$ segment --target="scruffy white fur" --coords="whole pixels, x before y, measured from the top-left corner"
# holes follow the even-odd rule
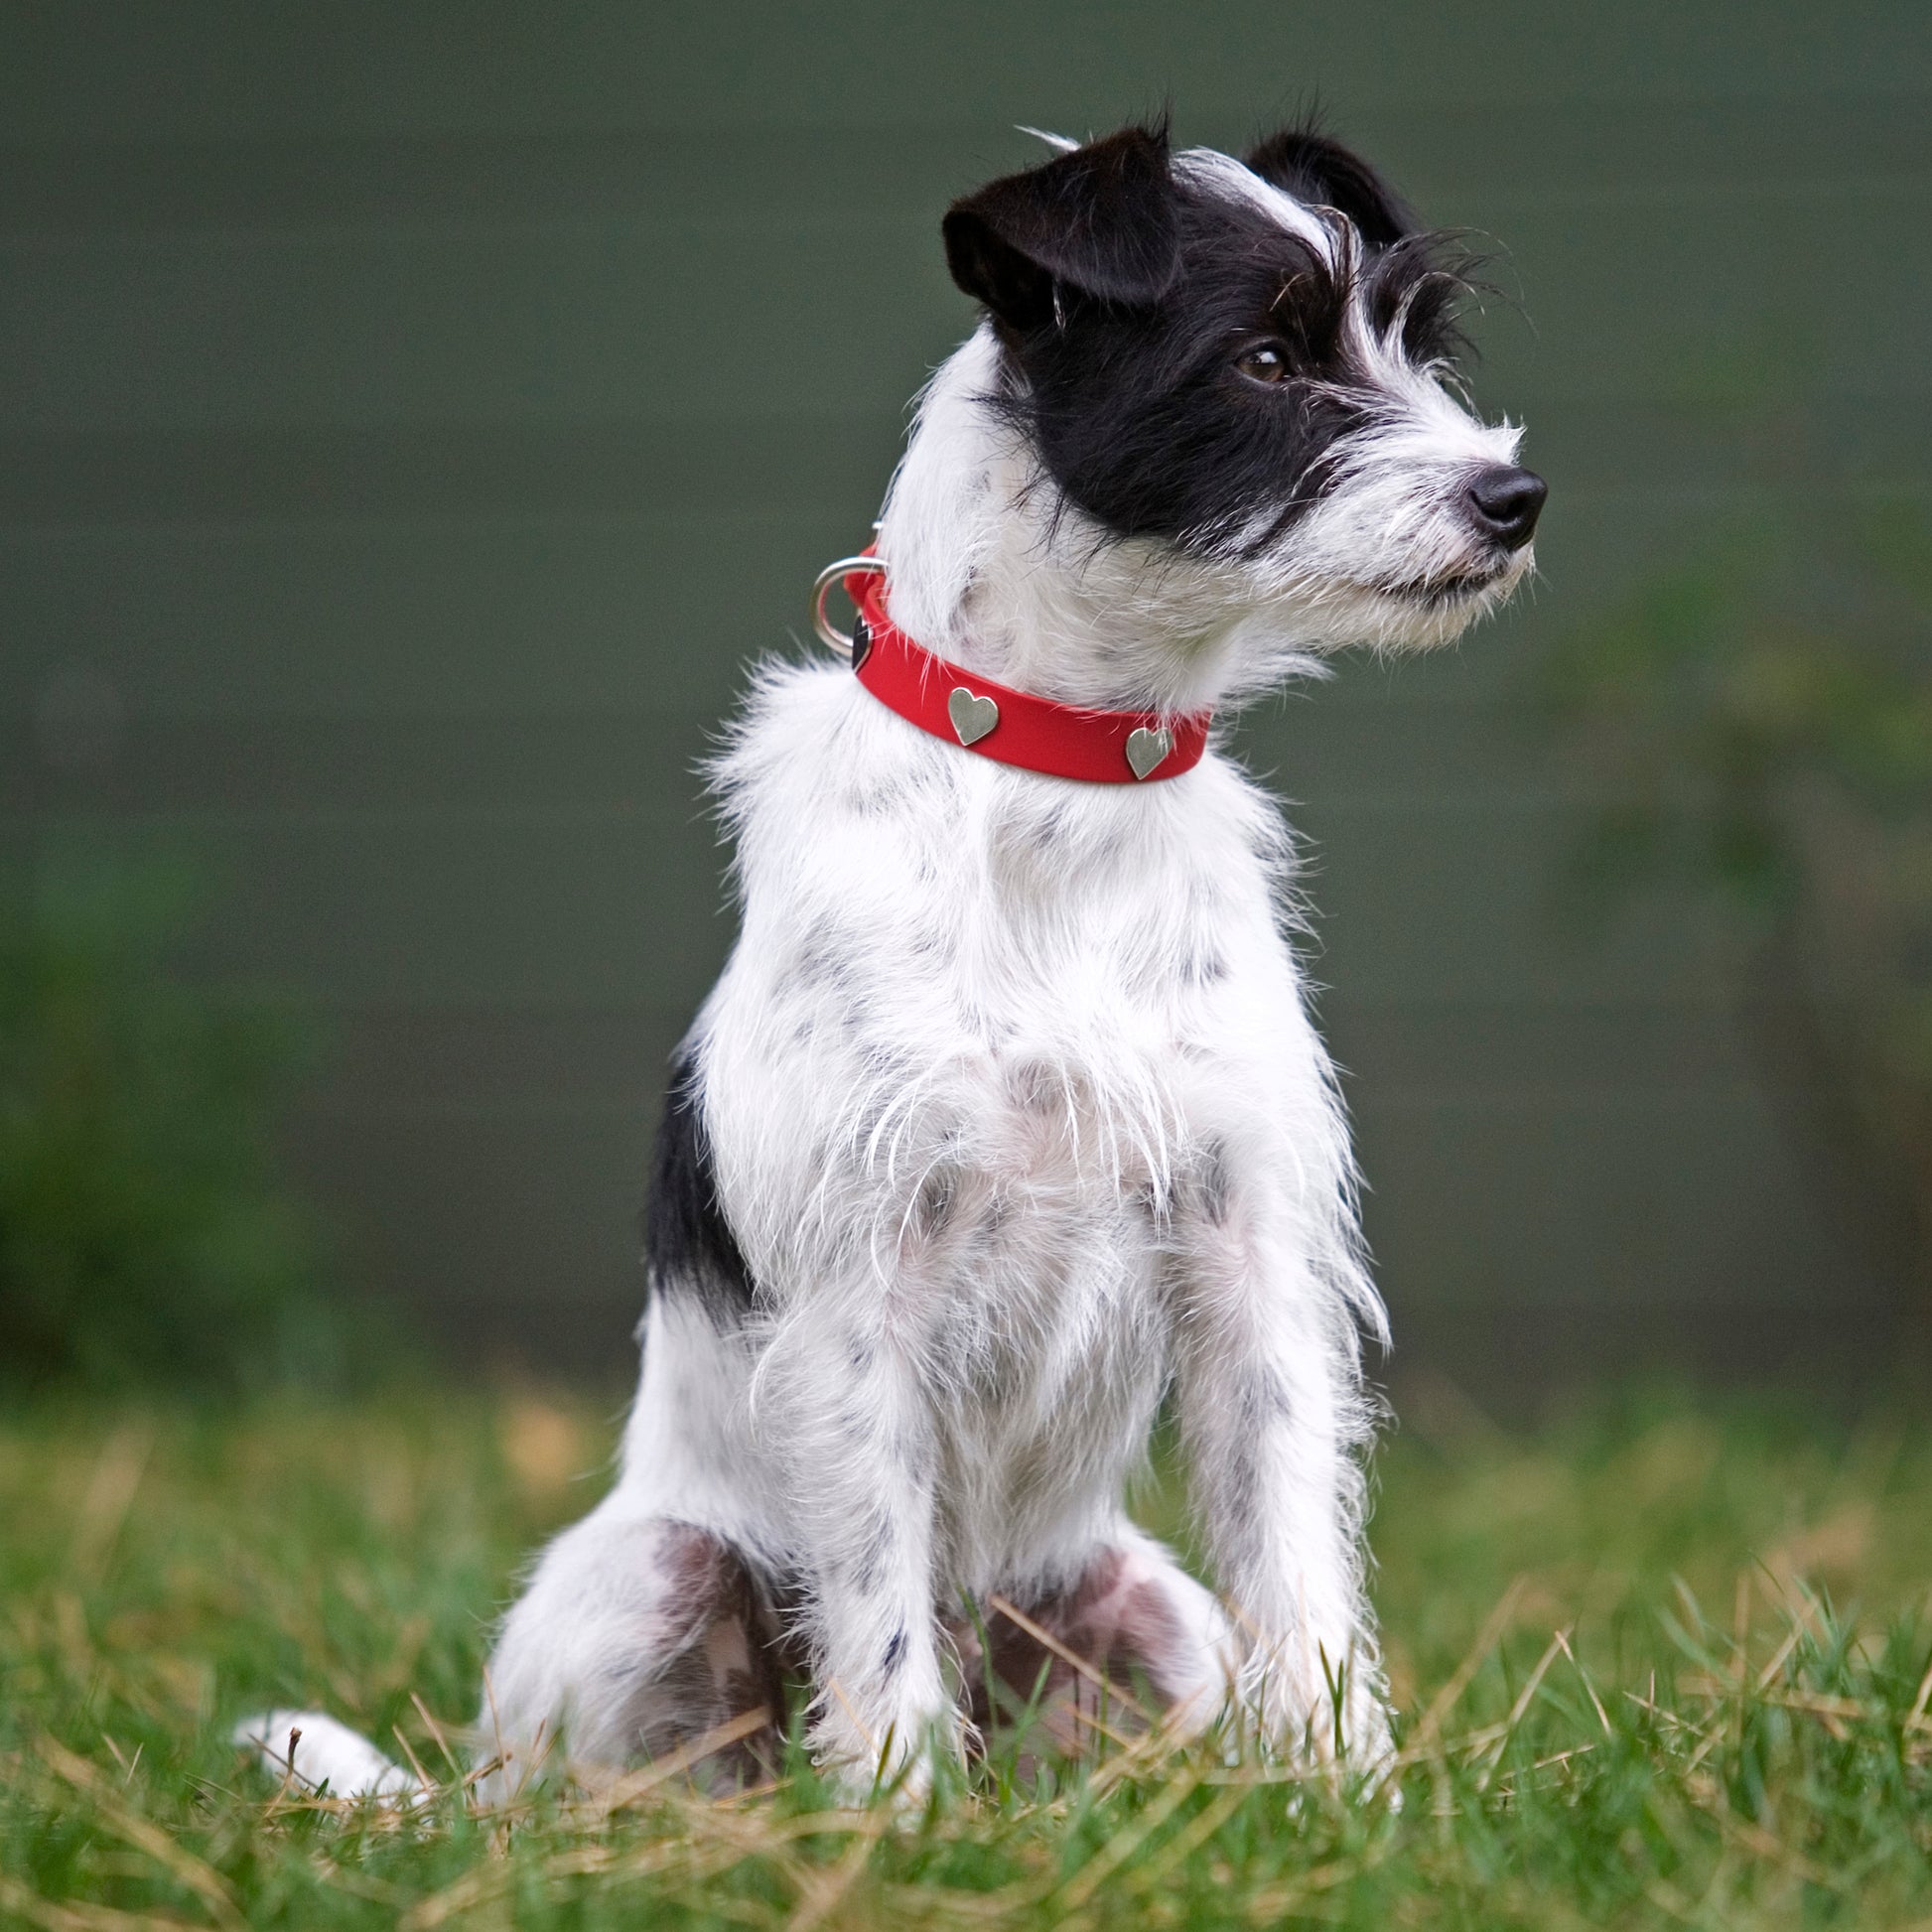
[[[558,1733],[576,1760],[620,1760],[669,1734],[671,1658],[719,1635],[672,1613],[665,1526],[701,1531],[796,1588],[785,1609],[810,1655],[812,1748],[859,1789],[882,1771],[919,1783],[930,1744],[956,1749],[963,1729],[945,1623],[963,1601],[1038,1600],[1106,1563],[1159,1613],[1165,1685],[1187,1723],[1233,1715],[1276,1749],[1373,1760],[1388,1737],[1361,1546],[1364,1449],[1374,1416],[1360,1377],[1358,1334],[1383,1334],[1383,1311],[1363,1268],[1346,1126],[1292,944],[1291,845],[1273,804],[1218,748],[1182,778],[1134,786],[1062,782],[963,753],[892,713],[835,664],[764,668],[714,776],[736,847],[743,934],[690,1038],[722,1201],[760,1294],[757,1316],[721,1324],[692,1294],[655,1293],[644,1324],[643,1377],[612,1493],[545,1552],[495,1648],[488,1723],[527,1758]],[[1529,552],[1481,591],[1433,604],[1399,594],[1472,566],[1454,499],[1470,470],[1512,460],[1516,433],[1487,427],[1354,317],[1382,401],[1323,500],[1267,555],[1217,563],[1161,543],[1104,540],[1052,492],[995,411],[997,340],[983,327],[932,381],[887,504],[879,537],[896,621],[930,649],[1009,684],[1084,705],[1186,712],[1256,693],[1334,645],[1440,642],[1510,590]],[[1122,1495],[1171,1389],[1218,1601],[1128,1521]],[[1332,251],[1351,237],[1223,157],[1193,154],[1176,164],[1266,203]]]

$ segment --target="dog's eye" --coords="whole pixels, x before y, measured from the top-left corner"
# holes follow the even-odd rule
[[[1266,384],[1280,383],[1289,375],[1289,360],[1284,346],[1278,343],[1267,342],[1252,345],[1243,349],[1234,362],[1237,371],[1250,380]]]

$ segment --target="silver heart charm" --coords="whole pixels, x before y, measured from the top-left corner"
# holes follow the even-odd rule
[[[948,697],[948,716],[960,743],[969,747],[986,737],[999,724],[999,710],[996,701],[990,697],[977,695],[964,687],[955,687]]]
[[[1172,730],[1166,727],[1153,731],[1143,727],[1135,729],[1127,738],[1125,748],[1127,760],[1137,780],[1145,779],[1171,755],[1173,745]]]

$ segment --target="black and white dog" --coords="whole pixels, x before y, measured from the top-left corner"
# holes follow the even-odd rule
[[[675,1749],[760,1708],[779,1724],[786,1675],[809,1680],[812,1749],[854,1789],[885,1775],[919,1790],[933,1758],[1044,1684],[1065,1715],[1107,1679],[1187,1730],[1231,1720],[1281,1753],[1373,1762],[1388,1736],[1361,1546],[1367,1400],[1358,1339],[1385,1329],[1359,1245],[1347,1129],[1288,936],[1291,846],[1272,803],[1219,750],[1160,782],[1097,783],[1024,768],[917,727],[841,667],[765,669],[715,776],[736,841],[743,936],[679,1054],[655,1164],[641,1384],[613,1492],[545,1551],[496,1643],[486,1729],[528,1760],[554,1738],[575,1762],[615,1764]],[[1240,161],[1133,127],[987,186],[945,215],[948,265],[985,317],[930,384],[878,529],[893,623],[963,678],[1041,699],[1075,725],[1096,713],[1180,722],[1261,692],[1340,645],[1429,646],[1453,638],[1526,576],[1544,483],[1514,463],[1519,433],[1478,422],[1455,391],[1455,267],[1366,164],[1319,134],[1285,131]],[[1122,1494],[1171,1399],[1217,1596],[1127,1517]],[[281,1713],[246,1727],[272,1753],[301,1725],[300,1774],[343,1791],[408,1780],[327,1719]]]

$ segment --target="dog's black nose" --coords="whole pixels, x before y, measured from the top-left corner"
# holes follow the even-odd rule
[[[1466,489],[1467,500],[1485,531],[1511,550],[1520,549],[1531,540],[1548,490],[1543,479],[1523,468],[1499,466],[1482,471]]]

